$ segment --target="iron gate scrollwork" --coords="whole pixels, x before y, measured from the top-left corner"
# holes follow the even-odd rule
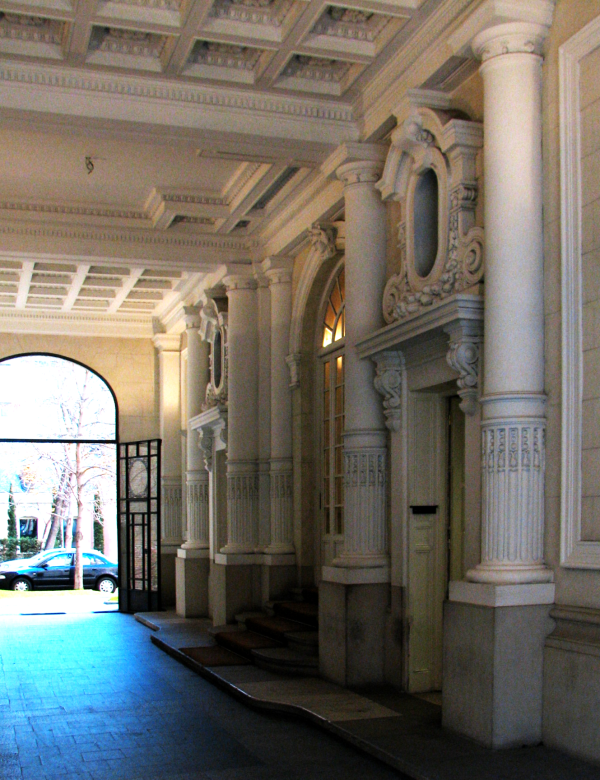
[[[160,525],[161,503],[160,495],[161,445],[160,439],[119,444],[118,468],[119,472],[118,486],[120,570],[119,608],[123,612],[131,612],[160,610]]]

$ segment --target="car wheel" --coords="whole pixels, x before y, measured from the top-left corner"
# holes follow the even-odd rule
[[[115,592],[116,588],[116,583],[112,578],[108,577],[102,577],[97,581],[96,585],[96,589],[101,592],[111,594]]]
[[[11,587],[13,591],[24,592],[31,591],[33,588],[31,581],[23,577],[19,577],[12,581]]]

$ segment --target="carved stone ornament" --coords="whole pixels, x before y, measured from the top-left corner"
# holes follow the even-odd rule
[[[374,379],[375,388],[384,398],[383,405],[388,429],[395,432],[400,431],[402,410],[402,390],[405,362],[402,353],[397,351],[386,351],[372,357],[376,367],[376,375]]]
[[[208,472],[212,472],[213,462],[213,429],[206,427],[205,428],[201,428],[199,432],[198,445],[203,454],[205,467]]]
[[[292,353],[285,358],[290,371],[290,388],[293,389],[300,387],[300,379],[301,359],[302,357],[300,353]]]
[[[201,315],[200,334],[202,339],[208,341],[210,345],[210,380],[207,386],[205,403],[203,405],[203,411],[218,405],[226,405],[228,393],[228,329],[227,298],[223,291],[216,291],[208,291],[209,300],[202,310]]]
[[[384,199],[399,200],[402,205],[402,216],[398,226],[399,272],[388,280],[383,297],[383,314],[387,323],[404,319],[449,296],[466,290],[479,282],[483,275],[483,229],[475,225],[475,210],[477,203],[476,156],[484,141],[480,123],[454,118],[447,111],[418,107],[392,135],[392,144],[381,180],[377,185]],[[437,225],[434,214],[429,216],[431,233],[437,235],[437,250],[424,269],[419,260],[424,232],[422,213],[423,183],[427,178],[437,196]]]
[[[315,223],[308,231],[310,236],[312,251],[316,253],[320,258],[322,262],[332,258],[337,254],[336,239],[337,231],[335,227],[325,226]]]

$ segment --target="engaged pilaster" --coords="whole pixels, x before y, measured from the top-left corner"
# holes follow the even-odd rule
[[[283,260],[269,261],[273,267],[266,271],[271,295],[271,440],[270,485],[271,537],[265,552],[269,554],[289,554],[294,552],[293,533],[292,434],[291,397],[286,359],[289,347],[290,320],[292,307],[292,294],[291,290],[292,270],[291,262]]]
[[[258,542],[258,420],[258,326],[256,281],[252,276],[239,274],[225,277],[224,281],[228,298],[228,336],[229,354],[227,500],[227,543],[220,553],[230,555],[253,554]]]
[[[204,465],[202,453],[199,446],[198,435],[190,426],[190,420],[200,414],[209,378],[209,367],[208,344],[200,338],[199,330],[200,324],[199,309],[195,307],[185,307],[185,319],[187,342],[187,457],[186,483],[187,503],[187,539],[182,548],[188,550],[209,548],[209,502],[208,473]]]

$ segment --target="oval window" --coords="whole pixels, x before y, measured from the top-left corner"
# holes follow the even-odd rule
[[[215,389],[219,388],[221,384],[222,374],[222,335],[220,330],[215,333],[213,341],[212,367],[213,369],[213,381]]]
[[[414,193],[414,254],[415,270],[419,277],[426,278],[431,272],[434,266],[438,251],[438,222],[439,188],[437,175],[434,170],[430,168],[419,176]]]

